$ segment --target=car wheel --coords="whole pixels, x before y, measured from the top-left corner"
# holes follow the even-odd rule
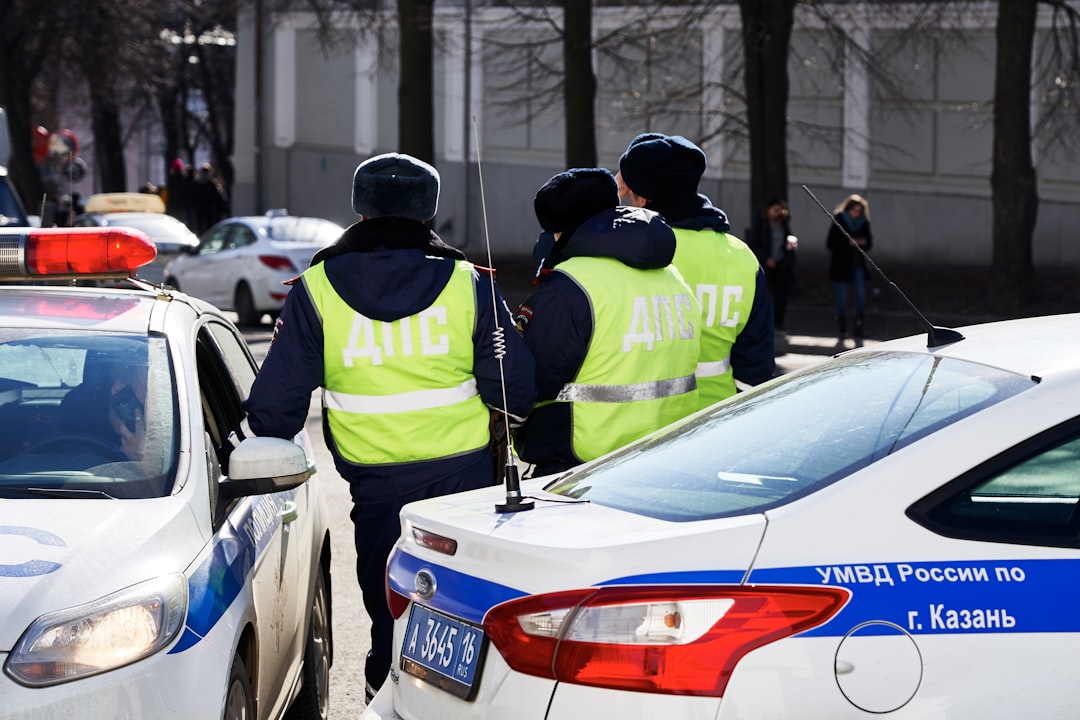
[[[255,307],[254,301],[250,289],[246,283],[241,283],[236,289],[234,306],[237,314],[239,325],[248,326],[258,325],[261,320],[261,315]]]
[[[242,658],[238,654],[233,661],[227,688],[222,716],[223,720],[253,720],[255,716],[250,679]]]
[[[332,638],[330,597],[324,572],[321,568],[317,574],[305,647],[302,674],[302,685],[299,693],[285,715],[285,720],[326,720],[329,716],[329,674],[332,661]]]

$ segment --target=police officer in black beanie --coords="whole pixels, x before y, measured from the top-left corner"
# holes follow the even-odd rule
[[[540,285],[519,309],[516,322],[536,362],[537,403],[527,421],[514,435],[519,458],[534,465],[533,476],[557,473],[615,449],[696,410],[698,402],[694,374],[699,352],[699,310],[693,294],[670,263],[675,251],[675,235],[654,211],[620,206],[615,176],[603,168],[579,168],[556,174],[535,194],[534,209],[541,228],[553,238]]]
[[[752,250],[731,232],[726,214],[699,192],[699,182],[706,168],[706,154],[687,138],[648,132],[633,139],[620,159],[619,188],[631,205],[657,211],[674,230],[678,244],[673,262],[693,289],[702,308],[702,351],[697,376],[702,408],[735,394],[738,389],[763,383],[775,374],[774,316],[765,276]]]
[[[517,332],[505,332],[505,355],[499,363],[492,331],[514,322],[490,273],[467,262],[463,253],[443,242],[426,224],[436,213],[440,187],[438,172],[428,164],[405,154],[387,153],[360,163],[353,177],[352,206],[359,218],[336,243],[320,251],[289,293],[276,326],[271,347],[244,405],[252,432],[258,435],[291,438],[304,427],[313,390],[322,386],[324,436],[339,475],[349,483],[357,556],[357,577],[371,622],[371,648],[364,667],[369,701],[391,670],[393,622],[384,593],[386,561],[400,532],[399,511],[408,502],[494,484],[494,463],[489,450],[491,411],[508,410],[511,425],[525,417],[533,401],[533,363]]]

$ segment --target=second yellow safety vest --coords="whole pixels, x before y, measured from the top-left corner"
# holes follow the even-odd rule
[[[578,459],[588,461],[620,447],[697,410],[698,400],[694,374],[699,352],[699,308],[691,290],[672,266],[649,270],[634,269],[615,259],[599,257],[574,257],[559,264],[554,270],[568,276],[587,294],[593,314],[593,334],[584,361],[575,379],[562,388],[554,402],[572,402],[573,450]]]

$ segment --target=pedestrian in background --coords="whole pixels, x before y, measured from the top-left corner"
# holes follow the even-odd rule
[[[162,194],[167,214],[176,218],[190,227],[190,206],[192,179],[182,159],[176,157],[171,164],[166,180],[165,188]]]
[[[227,201],[224,189],[218,180],[211,163],[203,163],[191,187],[191,205],[192,231],[200,235],[226,216]]]
[[[742,240],[730,233],[730,225],[724,212],[697,190],[706,166],[706,154],[696,145],[682,136],[647,133],[634,138],[620,159],[620,177],[629,203],[658,212],[674,230],[677,246],[673,262],[697,296],[702,313],[701,356],[696,375],[703,408],[736,393],[739,386],[748,387],[763,383],[775,374],[774,314],[765,276],[754,253]]]
[[[545,258],[539,286],[518,310],[517,323],[536,364],[537,404],[524,425],[514,434],[519,458],[535,465],[533,476],[556,473],[605,454],[698,409],[695,375],[700,341],[697,331],[699,312],[693,293],[670,263],[675,251],[675,235],[655,212],[620,206],[615,178],[606,168],[577,168],[555,175],[538,190],[533,203],[538,222],[553,241]]]
[[[368,699],[382,686],[391,666],[393,620],[385,601],[384,578],[387,559],[399,534],[399,511],[408,502],[494,484],[494,465],[489,448],[491,412],[503,410],[503,395],[511,424],[522,421],[533,401],[533,364],[492,276],[467,262],[462,252],[446,244],[424,224],[436,215],[440,177],[433,167],[408,155],[392,153],[372,157],[358,166],[353,178],[352,207],[360,217],[336,243],[318,252],[288,295],[276,325],[271,346],[244,406],[254,434],[291,438],[304,427],[312,390],[322,387],[324,436],[339,473],[350,485],[357,557],[357,577],[371,622],[371,647],[365,666]],[[495,325],[510,329],[496,348]]]
[[[755,253],[764,271],[772,301],[774,314],[774,329],[780,331],[785,330],[785,317],[788,298],[795,280],[797,249],[797,239],[791,232],[790,217],[787,202],[782,198],[774,197],[755,215],[746,240]]]
[[[827,248],[830,254],[829,277],[834,286],[835,308],[839,340],[846,338],[847,326],[848,290],[852,290],[854,309],[854,338],[863,338],[865,333],[864,321],[866,286],[866,270],[863,254],[853,246],[844,232],[865,252],[869,252],[873,244],[868,203],[863,197],[857,194],[851,194],[834,211],[835,222],[830,224],[827,240]]]

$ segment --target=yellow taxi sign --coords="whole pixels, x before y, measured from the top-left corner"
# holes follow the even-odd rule
[[[152,193],[120,192],[116,193],[103,193],[91,195],[86,202],[85,213],[143,212],[162,213],[166,210],[164,204],[160,196]]]

